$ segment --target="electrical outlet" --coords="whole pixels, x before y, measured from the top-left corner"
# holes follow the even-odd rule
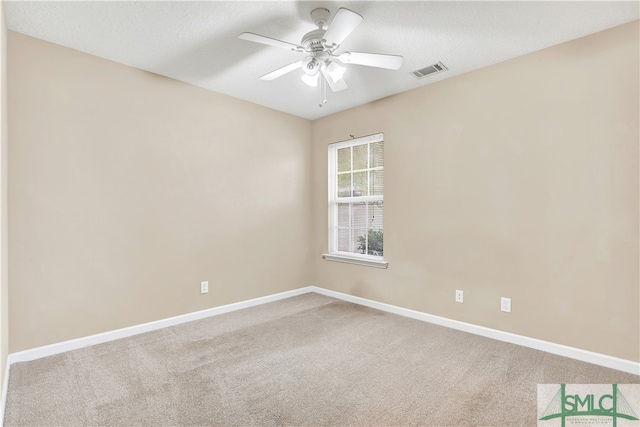
[[[463,291],[461,290],[456,290],[455,293],[455,301],[459,303],[463,303]]]
[[[200,285],[200,292],[201,294],[205,294],[208,293],[208,281],[202,281]]]
[[[511,299],[509,298],[502,297],[501,300],[501,311],[510,313],[511,311]]]

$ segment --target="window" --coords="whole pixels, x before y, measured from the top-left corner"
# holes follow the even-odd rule
[[[328,260],[354,263],[364,265],[386,268],[387,263],[383,261],[383,227],[384,211],[383,188],[384,167],[383,156],[384,152],[383,133],[350,140],[329,145],[329,253],[324,256]]]

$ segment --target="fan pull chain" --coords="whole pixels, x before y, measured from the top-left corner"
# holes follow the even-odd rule
[[[327,102],[326,93],[326,81],[323,75],[319,75],[319,80],[320,81],[319,88],[321,97],[321,101],[318,106],[321,108]]]

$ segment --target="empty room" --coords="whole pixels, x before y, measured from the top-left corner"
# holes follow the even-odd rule
[[[6,1],[1,1],[0,299],[1,421],[5,426],[407,426],[640,426],[640,4],[636,1],[78,1]]]

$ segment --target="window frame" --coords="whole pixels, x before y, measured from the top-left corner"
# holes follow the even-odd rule
[[[384,249],[381,256],[340,251],[337,250],[338,240],[338,203],[344,203],[371,202],[380,201],[384,202],[384,184],[383,186],[382,195],[352,196],[346,197],[338,197],[338,150],[343,148],[350,147],[378,142],[384,142],[384,136],[382,132],[370,135],[334,143],[328,145],[328,253],[323,255],[324,259],[331,261],[335,261],[380,268],[387,268],[388,263],[384,258]],[[366,171],[377,170],[384,170],[384,159],[383,166],[379,168],[371,168],[368,163]],[[349,172],[354,174],[353,162]],[[382,229],[384,232],[384,222]],[[370,156],[368,153],[368,160]]]

